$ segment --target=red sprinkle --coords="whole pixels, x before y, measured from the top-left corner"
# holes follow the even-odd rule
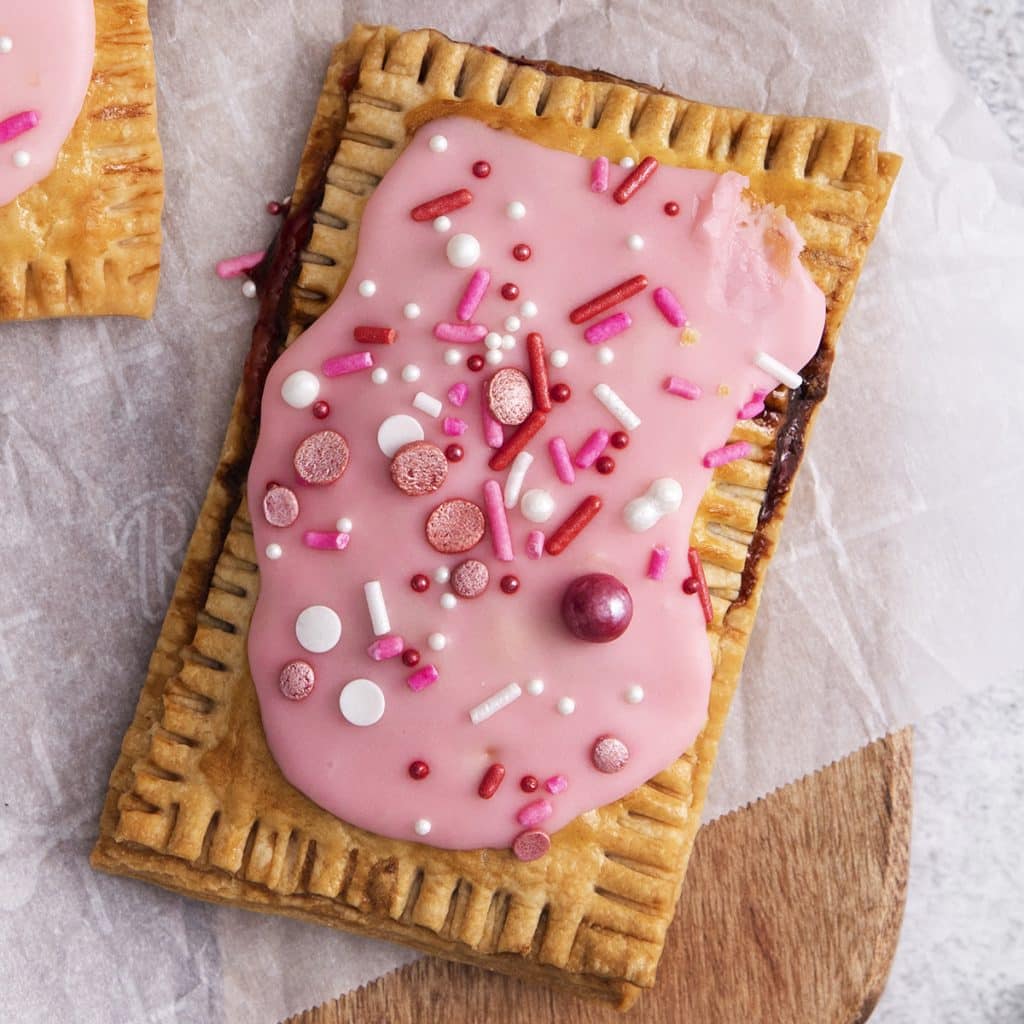
[[[610,443],[612,447],[621,450],[626,448],[629,443],[629,435],[623,431],[615,431],[610,438]]]
[[[462,460],[465,454],[462,446],[454,443],[448,445],[445,449],[445,453],[446,459],[450,462],[458,462]]]
[[[532,250],[530,246],[524,243],[519,243],[513,247],[512,252],[513,257],[518,261],[523,262],[527,261],[531,258]]]
[[[509,301],[515,300],[520,295],[520,290],[518,286],[512,282],[508,282],[503,285],[501,289],[501,294],[503,298]]]
[[[648,281],[645,275],[637,275],[596,296],[572,310],[569,315],[570,321],[574,324],[582,324],[619,303],[640,293],[647,287]]]
[[[425,574],[420,573],[413,575],[410,581],[410,585],[413,590],[418,593],[422,593],[428,590],[430,586],[430,580]]]
[[[507,468],[519,453],[523,451],[532,439],[544,426],[546,422],[546,414],[539,410],[534,410],[522,423],[500,449],[494,453],[488,463],[490,468],[495,471],[500,471]]]
[[[485,362],[484,357],[478,353],[469,356],[466,363],[468,369],[472,372],[478,372],[483,369]]]
[[[595,465],[597,472],[603,475],[609,475],[615,470],[615,461],[611,456],[603,455],[596,460]]]
[[[560,382],[551,387],[549,393],[551,398],[554,402],[561,403],[567,402],[571,397],[572,392],[570,387],[567,383]]]
[[[614,200],[619,204],[624,204],[629,201],[642,186],[650,180],[659,167],[658,163],[653,157],[647,156],[625,178],[613,194]]]
[[[665,202],[664,209],[665,214],[671,217],[674,217],[678,215],[680,211],[680,207],[678,203],[674,201]]]
[[[687,556],[694,584],[690,584],[691,589],[686,589],[686,585],[690,580],[684,581],[684,590],[688,593],[696,592],[699,596],[703,613],[707,624],[712,622],[714,614],[700,555],[695,548],[689,547]]]
[[[510,595],[516,593],[520,588],[520,580],[515,575],[505,575],[500,582],[500,587],[503,593]]]
[[[534,792],[538,789],[539,783],[536,777],[529,775],[524,775],[520,781],[520,787],[523,792],[530,793]]]
[[[411,762],[408,768],[408,774],[415,780],[421,780],[429,776],[430,770],[428,763],[422,760],[416,760]]]
[[[420,662],[420,653],[415,648],[407,648],[401,655],[403,663],[408,667],[414,667]]]
[[[267,213],[273,216],[277,216],[281,214],[284,208],[280,202],[271,200],[266,205]]]
[[[478,795],[484,799],[489,799],[495,794],[505,778],[506,770],[503,764],[495,763],[489,766],[484,775],[478,787]]]
[[[475,177],[483,179],[488,177],[491,172],[491,165],[486,160],[480,160],[473,163],[472,168],[472,172]]]
[[[430,221],[440,216],[469,205],[473,200],[473,194],[467,189],[463,188],[435,198],[425,202],[413,208],[410,213],[413,220],[419,222]]]
[[[603,504],[602,499],[596,495],[588,495],[546,541],[545,550],[551,555],[557,555],[563,552],[569,545],[595,517],[601,509]]]
[[[544,412],[549,412],[552,408],[551,396],[549,390],[545,350],[543,338],[538,332],[532,332],[527,335],[527,346],[530,368],[530,373],[533,389],[534,401],[536,408]]]
[[[353,332],[355,342],[363,344],[381,344],[388,345],[393,344],[397,337],[397,333],[395,329],[383,326],[356,326]]]
[[[325,400],[317,400],[312,407],[312,412],[315,418],[322,419],[326,418],[330,413],[330,406]]]

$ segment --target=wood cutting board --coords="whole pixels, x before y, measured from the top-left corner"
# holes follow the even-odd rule
[[[859,1024],[869,1018],[887,978],[902,918],[908,869],[911,795],[911,729],[905,729],[700,830],[653,992],[645,994],[628,1014],[484,971],[427,957],[342,997],[290,1019],[287,1024],[607,1024],[614,1021],[659,1024]]]

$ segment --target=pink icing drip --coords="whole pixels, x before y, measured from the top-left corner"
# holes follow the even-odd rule
[[[219,261],[216,267],[216,274],[222,279],[229,279],[238,277],[257,266],[262,262],[265,256],[264,250],[245,254]]]

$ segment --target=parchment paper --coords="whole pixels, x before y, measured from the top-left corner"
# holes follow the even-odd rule
[[[801,474],[716,772],[708,816],[728,811],[976,688],[1020,675],[1014,651],[1024,608],[1020,553],[1022,448],[1024,175],[984,108],[954,71],[933,29],[929,5],[906,0],[796,2],[375,4],[302,0],[200,4],[153,0],[168,191],[163,277],[156,320],[0,325],[0,787],[0,1016],[7,1020],[146,1021],[271,1021],[343,992],[412,957],[410,953],[303,924],[203,905],[144,885],[93,874],[87,863],[110,767],[133,710],[155,636],[221,441],[255,306],[212,274],[216,259],[266,245],[276,227],[262,203],[288,193],[331,45],[357,20],[426,24],[512,52],[603,68],[699,98],[759,110],[828,115],[873,123],[907,160],[843,332],[832,388]]]

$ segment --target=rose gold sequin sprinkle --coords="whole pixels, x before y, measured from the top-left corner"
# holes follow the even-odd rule
[[[515,368],[500,369],[487,384],[488,406],[494,418],[504,425],[517,426],[525,420],[533,410],[533,390],[529,379],[523,371]]]
[[[450,581],[453,591],[459,596],[465,598],[475,598],[486,590],[489,580],[489,572],[487,566],[481,561],[474,559],[470,559],[461,563],[452,570]]]
[[[546,832],[539,830],[530,830],[520,833],[514,840],[512,846],[513,853],[521,861],[531,861],[536,860],[545,855],[550,848],[551,842],[550,838]]]
[[[349,459],[349,448],[344,436],[332,430],[323,430],[308,436],[296,449],[293,461],[296,472],[305,483],[313,485],[329,485],[337,481],[345,472]]]
[[[280,673],[279,682],[280,691],[288,699],[297,701],[306,698],[314,687],[315,677],[313,668],[307,663],[303,661],[294,661],[287,664]]]
[[[592,749],[592,760],[596,768],[603,773],[615,773],[621,770],[629,760],[629,751],[625,743],[613,736],[606,735],[598,738]]]
[[[299,505],[297,497],[291,489],[281,486],[274,486],[265,494],[263,502],[264,515],[268,523],[272,526],[283,528],[292,525],[298,517],[299,511]]]
[[[461,553],[469,550],[477,544],[483,537],[485,529],[485,517],[481,508],[471,501],[464,499],[449,499],[437,506],[426,521],[426,537],[431,546],[440,553]]]
[[[392,460],[390,469],[392,480],[402,493],[411,496],[418,496],[431,493],[439,489],[445,481],[448,471],[448,462],[443,451],[434,444],[424,441],[414,441],[403,446],[396,452]]]

